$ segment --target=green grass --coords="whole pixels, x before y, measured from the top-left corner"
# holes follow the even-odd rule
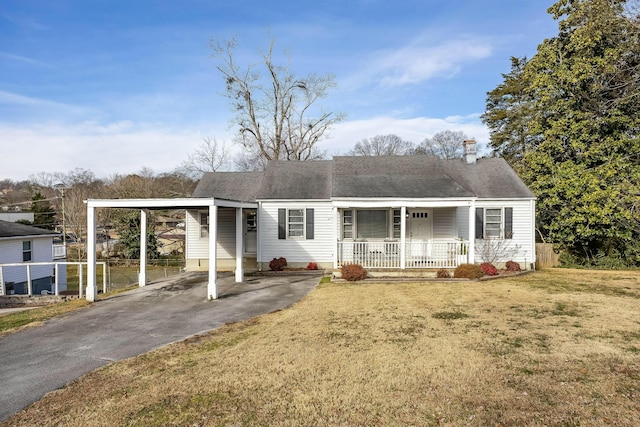
[[[85,299],[74,299],[69,301],[64,302],[12,313],[6,315],[0,316],[0,336],[10,333],[27,326],[37,326],[42,322],[56,316],[59,316],[81,308],[89,304]]]

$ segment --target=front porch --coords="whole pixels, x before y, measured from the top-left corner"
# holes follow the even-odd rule
[[[395,206],[388,202],[349,201],[338,203],[338,230],[334,268],[340,268],[344,265],[358,264],[367,269],[403,270],[408,269],[453,269],[461,264],[474,263],[474,241],[468,238],[475,235],[475,200],[421,200],[402,203],[397,202],[400,206]]]
[[[403,243],[399,241],[341,241],[337,242],[337,268],[350,264],[358,264],[368,269],[427,269],[456,268],[459,264],[469,263],[469,242],[464,240],[446,240],[411,241]]]

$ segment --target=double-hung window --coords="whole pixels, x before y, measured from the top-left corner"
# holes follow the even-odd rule
[[[209,213],[207,212],[204,212],[200,213],[200,237],[203,238],[207,238],[209,235]]]
[[[32,261],[32,242],[30,241],[23,241],[22,244],[22,248],[23,262],[28,262]]]
[[[490,207],[486,208],[476,208],[476,222],[475,239],[513,239],[513,208],[509,207],[499,207],[497,208]]]
[[[310,208],[300,208],[290,209],[280,208],[278,211],[278,239],[303,239],[310,240],[314,239],[314,209]]]
[[[289,209],[287,213],[287,238],[304,238],[304,231],[305,218],[303,209]]]

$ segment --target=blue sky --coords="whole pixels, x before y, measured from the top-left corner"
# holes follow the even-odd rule
[[[333,128],[320,147],[332,155],[343,154],[361,139],[391,132],[416,143],[442,130],[461,130],[485,146],[489,135],[479,118],[485,107],[486,94],[502,81],[501,73],[509,72],[510,56],[533,56],[539,43],[557,33],[557,25],[546,12],[552,0],[326,0],[322,2],[250,0],[222,1],[210,0],[3,0],[0,4],[0,179],[22,180],[42,172],[67,172],[75,168],[91,169],[99,178],[138,172],[145,167],[156,173],[172,171],[209,136],[231,143],[230,110],[223,93],[223,83],[211,57],[210,40],[238,36],[238,60],[256,63],[271,34],[276,41],[276,52],[289,51],[292,71],[299,77],[313,72],[334,74],[338,87],[322,103],[323,109],[347,114],[345,120]]]

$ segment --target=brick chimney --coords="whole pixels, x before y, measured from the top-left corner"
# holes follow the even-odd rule
[[[472,139],[463,141],[463,156],[467,164],[476,164],[476,141]]]

